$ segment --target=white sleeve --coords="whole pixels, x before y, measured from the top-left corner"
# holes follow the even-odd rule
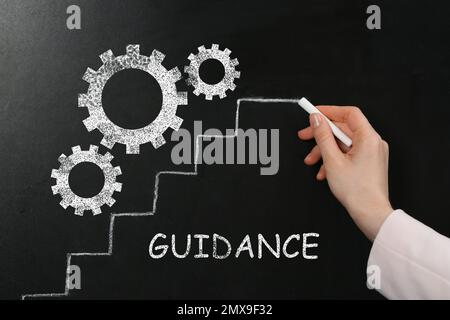
[[[385,221],[376,237],[372,247],[368,261],[368,270],[379,270],[379,286],[377,290],[387,298],[392,299],[450,299],[450,239],[442,235],[411,217],[401,210],[395,210]],[[368,284],[370,277],[375,274],[368,271]]]

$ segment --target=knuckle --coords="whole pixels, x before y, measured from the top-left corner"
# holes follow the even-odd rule
[[[389,144],[385,141],[383,139],[383,149],[386,156],[389,157]]]
[[[352,112],[356,114],[362,114],[362,112],[360,108],[356,106],[351,106],[350,108],[351,112]]]
[[[366,140],[366,145],[371,148],[375,149],[383,146],[383,141],[380,136],[376,133],[371,133],[367,135]]]

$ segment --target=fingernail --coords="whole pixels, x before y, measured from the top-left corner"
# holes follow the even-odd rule
[[[311,156],[311,154],[308,154],[304,159],[304,161],[307,161]]]
[[[312,115],[311,113],[310,120],[310,125],[314,128],[315,128],[319,127],[322,119],[321,118],[319,114],[317,114],[313,113]]]

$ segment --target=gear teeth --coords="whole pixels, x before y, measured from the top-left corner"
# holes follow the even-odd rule
[[[139,154],[140,152],[140,145],[138,144],[127,144],[126,147],[126,153],[129,154]]]
[[[58,185],[53,185],[51,188],[53,196],[54,195],[59,194],[59,187]]]
[[[175,82],[179,81],[182,77],[181,73],[177,67],[175,67],[169,71],[169,75],[171,76],[173,81]]]
[[[82,78],[85,81],[89,83],[93,82],[93,81],[97,75],[97,72],[94,70],[88,67],[84,74]]]
[[[109,149],[112,149],[114,147],[115,143],[116,142],[106,136],[101,140],[101,144]]]
[[[183,75],[177,67],[169,70],[164,67],[163,62],[165,55],[157,50],[153,50],[150,56],[140,55],[140,47],[138,44],[130,44],[126,46],[126,54],[115,57],[112,51],[108,50],[99,55],[103,64],[97,71],[88,67],[83,77],[90,85],[88,91],[78,96],[78,107],[88,107],[89,115],[83,122],[88,131],[98,130],[104,135],[101,144],[111,149],[117,143],[124,144],[128,154],[139,154],[140,149],[140,145],[151,142],[151,136],[160,135],[170,126],[167,122],[174,116],[179,105],[186,105],[188,101],[186,92],[178,92],[176,86],[176,82],[182,79]],[[125,129],[113,123],[107,116],[104,111],[101,100],[104,87],[110,77],[124,69],[134,69],[143,70],[155,78],[162,90],[163,96],[161,110],[156,119],[151,123],[143,128],[135,129]],[[178,123],[175,122],[170,125],[177,127]],[[144,129],[142,133],[136,131]]]
[[[65,154],[61,154],[58,158],[58,160],[61,164],[62,163],[66,160],[67,156]]]
[[[240,78],[240,72],[235,68],[239,63],[237,58],[232,59],[230,58],[231,50],[227,48],[220,50],[220,44],[212,43],[210,49],[206,49],[204,45],[198,47],[198,54],[190,54],[188,58],[190,61],[189,65],[184,67],[184,72],[189,75],[186,80],[186,83],[194,87],[193,93],[198,96],[202,93],[206,100],[213,100],[214,96],[218,96],[221,100],[226,97],[226,92],[228,89],[233,90],[235,89],[234,79]],[[221,63],[225,71],[225,75],[219,83],[208,85],[203,82],[199,74],[199,70],[202,63],[207,60],[215,60]]]
[[[234,67],[238,66],[239,64],[238,60],[239,59],[235,58],[231,60],[230,61],[230,65]]]
[[[157,136],[151,140],[151,142],[154,148],[156,149],[165,144],[166,142],[163,136],[162,135],[158,135],[160,136]]]
[[[65,210],[70,206],[74,208],[74,214],[82,216],[86,210],[90,210],[95,214],[100,214],[102,205],[107,204],[111,207],[114,202],[111,198],[112,192],[121,190],[122,184],[117,182],[117,176],[122,174],[119,166],[115,167],[111,164],[111,160],[113,160],[113,156],[108,152],[103,155],[98,152],[98,146],[94,145],[90,145],[88,150],[84,150],[79,146],[72,146],[72,155],[66,156],[63,154],[58,158],[61,163],[59,169],[52,169],[51,177],[56,179],[56,184],[51,187],[53,195],[60,194],[62,198],[60,204]],[[105,178],[104,184],[101,192],[94,196],[86,198],[75,194],[68,183],[68,180],[72,169],[77,165],[85,162],[94,164],[101,169]]]
[[[115,191],[120,192],[122,191],[122,183],[116,182],[113,187]]]
[[[94,117],[93,116],[89,116],[89,117],[83,120],[83,123],[86,128],[89,132],[93,131],[97,127],[97,123]]]
[[[78,145],[76,146],[75,146],[71,148],[73,153],[76,153],[81,151],[81,147]]]
[[[89,98],[87,94],[79,94],[78,97],[78,107],[88,107],[89,105]]]
[[[67,209],[70,204],[69,202],[68,202],[64,199],[60,201],[60,205],[65,209]]]
[[[114,56],[112,51],[111,50],[107,50],[107,51],[103,53],[99,56],[101,60],[103,63],[107,63],[113,61],[115,57]]]
[[[184,120],[177,116],[174,116],[171,120],[170,126],[173,130],[178,131],[181,126],[181,125],[183,121]]]
[[[108,152],[106,152],[103,156],[103,161],[108,162],[112,162],[110,161],[114,158],[112,154]]]
[[[59,170],[53,169],[52,168],[51,174],[51,178],[56,178],[54,179],[58,178],[59,174]]]
[[[179,92],[177,93],[178,101],[178,105],[187,105],[188,103],[188,96],[187,92]]]
[[[153,50],[152,55],[151,53],[151,58],[152,60],[158,62],[156,63],[160,63],[164,60],[165,56],[163,53],[157,50]]]
[[[114,198],[109,198],[106,202],[106,204],[110,207],[112,207],[116,201]]]
[[[74,214],[78,216],[83,216],[84,214],[84,209],[79,207],[78,207],[74,209]]]
[[[131,44],[126,46],[126,53],[128,56],[139,55],[140,53],[140,46],[137,44]]]

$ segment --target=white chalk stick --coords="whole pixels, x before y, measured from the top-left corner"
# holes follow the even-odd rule
[[[352,141],[350,137],[349,137],[340,129],[332,122],[318,109],[305,98],[303,96],[298,102],[298,103],[304,110],[310,114],[314,113],[318,113],[322,115],[325,120],[327,121],[330,126],[333,133],[337,139],[338,139],[348,147],[352,147]]]

